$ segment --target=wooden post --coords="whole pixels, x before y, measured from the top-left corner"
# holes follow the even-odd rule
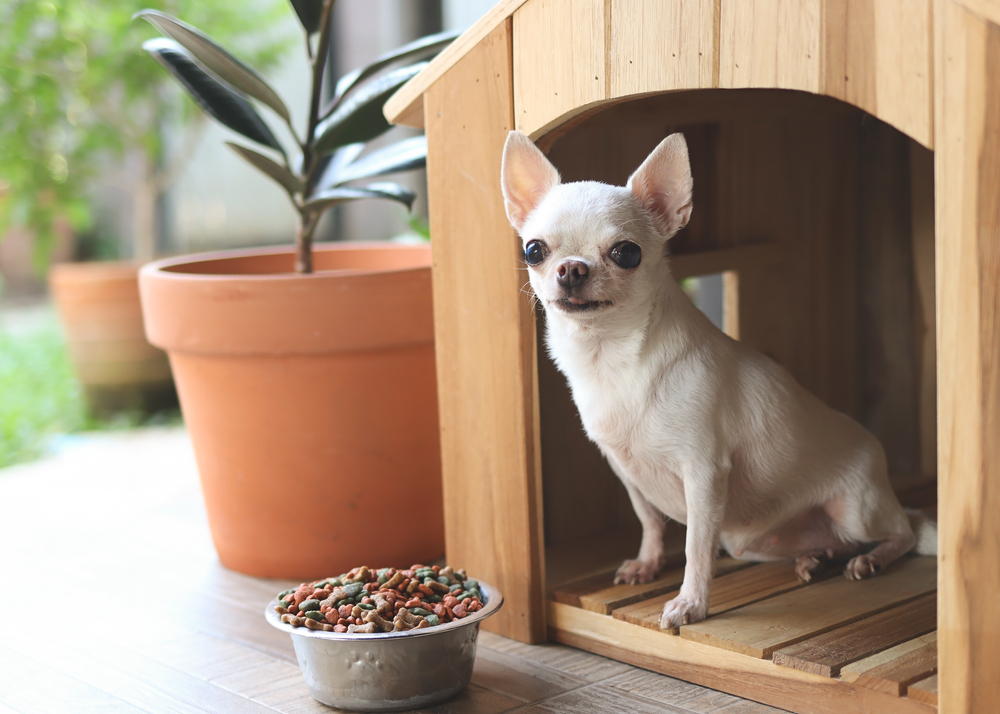
[[[1000,9],[994,3],[976,2],[976,7],[993,15],[989,20],[978,17],[953,0],[937,0],[935,8],[935,137],[937,301],[940,562],[939,579],[940,714],[983,714],[1000,711],[1000,492],[1000,83]]]
[[[527,281],[518,238],[506,219],[500,186],[500,167],[503,145],[513,125],[511,22],[509,18],[494,29],[427,90],[424,100],[425,125],[428,142],[428,188],[433,257],[433,276],[447,560],[452,565],[464,568],[499,588],[506,600],[498,616],[486,622],[485,628],[528,643],[545,640],[544,583],[535,319],[527,296],[520,291]]]

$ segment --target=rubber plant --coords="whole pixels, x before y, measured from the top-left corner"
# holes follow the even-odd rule
[[[408,137],[365,154],[366,144],[391,128],[383,115],[383,105],[396,90],[425,67],[429,60],[453,40],[457,33],[443,33],[421,38],[335,80],[326,77],[331,39],[334,0],[290,0],[304,31],[305,49],[312,67],[311,93],[305,136],[298,136],[288,109],[276,91],[253,69],[205,34],[176,18],[155,10],[143,10],[134,16],[146,19],[166,36],[145,42],[143,47],[179,81],[208,115],[270,152],[270,156],[244,145],[226,142],[241,157],[279,184],[287,192],[299,215],[296,239],[296,272],[312,273],[312,239],[322,213],[341,203],[366,198],[390,199],[411,207],[415,196],[411,190],[393,182],[360,183],[382,175],[423,167],[426,160],[426,137]],[[283,146],[250,99],[269,109],[287,126],[298,145],[290,148]],[[333,87],[332,95],[324,101],[324,86]]]

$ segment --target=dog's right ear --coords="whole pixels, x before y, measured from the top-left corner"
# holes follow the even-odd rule
[[[535,209],[550,190],[560,183],[560,176],[555,168],[527,136],[517,131],[510,131],[504,147],[501,170],[501,186],[507,215],[514,228],[520,231],[530,213]]]

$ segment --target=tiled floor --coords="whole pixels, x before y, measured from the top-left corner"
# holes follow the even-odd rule
[[[96,436],[64,442],[63,452],[38,462],[0,470],[0,694],[0,714],[101,712],[210,713],[330,712],[307,694],[287,635],[268,626],[261,615],[265,604],[285,584],[238,575],[218,565],[209,537],[190,443],[184,430],[175,428]],[[425,711],[465,714],[498,714],[502,712],[677,712],[763,714],[777,710],[559,645],[527,646],[483,631],[471,685],[456,699]]]

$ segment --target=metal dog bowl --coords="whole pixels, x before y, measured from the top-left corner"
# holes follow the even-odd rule
[[[359,711],[396,711],[420,708],[441,702],[457,694],[467,686],[472,674],[480,623],[498,611],[504,600],[493,586],[478,580],[484,603],[483,609],[453,622],[428,628],[389,633],[353,634],[319,631],[285,624],[274,610],[277,599],[268,604],[265,615],[271,625],[291,635],[298,662],[311,695],[320,702],[341,709]]]

